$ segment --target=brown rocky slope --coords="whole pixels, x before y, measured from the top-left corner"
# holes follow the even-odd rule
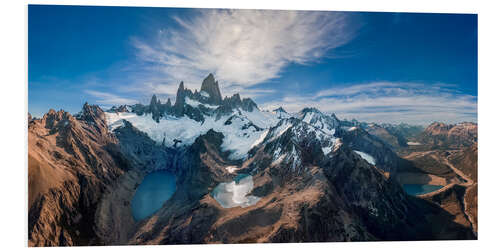
[[[80,115],[76,118],[66,112],[51,110],[40,119],[33,119],[29,121],[28,130],[28,182],[29,188],[28,203],[29,207],[28,220],[28,234],[29,246],[86,245],[100,244],[100,240],[96,236],[94,230],[94,218],[95,208],[105,188],[130,167],[118,148],[116,139],[108,131],[104,119],[104,112],[97,106],[92,106],[85,104]]]

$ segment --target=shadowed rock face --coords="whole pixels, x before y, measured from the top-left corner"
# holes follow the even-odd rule
[[[214,77],[211,73],[203,80],[200,91],[203,91],[209,95],[207,102],[210,104],[215,105],[220,105],[222,102],[222,98],[218,83],[219,82],[216,82]]]
[[[152,114],[152,118],[157,122],[159,122],[159,119],[161,115],[164,111],[161,106],[161,102],[157,99],[156,95],[153,95],[151,99],[149,107],[150,111]]]
[[[377,167],[384,171],[392,173],[396,173],[401,166],[406,164],[397,154],[392,151],[390,146],[382,140],[377,137],[370,134],[361,128],[349,131],[344,131],[342,137],[344,141],[348,146],[354,150],[362,151],[374,157],[377,163]]]
[[[407,138],[396,130],[392,130],[388,128],[383,127],[377,124],[370,124],[372,125],[368,126],[365,130],[369,133],[378,137],[389,144],[390,145],[394,148],[403,147],[407,147]]]
[[[135,169],[139,169],[145,172],[150,172],[160,170],[167,170],[176,173],[180,171],[182,167],[182,159],[183,150],[181,149],[165,147],[163,144],[160,145],[148,137],[146,133],[140,131],[131,125],[128,121],[124,121],[124,126],[116,129],[114,132],[117,139],[118,139],[120,148],[129,162],[133,164]]]
[[[182,81],[179,85],[176,96],[176,100],[174,106],[174,113],[176,116],[180,116],[183,114],[183,110],[185,103],[185,97],[186,95],[185,91],[184,84]]]
[[[354,119],[351,121],[344,120],[340,122],[342,127],[356,127],[363,128],[367,132],[379,138],[391,146],[395,150],[406,149],[408,146],[407,141],[415,141],[417,137],[423,132],[425,128],[419,125],[411,125],[403,123],[397,124],[391,124],[383,123],[379,124],[375,123],[360,122]]]

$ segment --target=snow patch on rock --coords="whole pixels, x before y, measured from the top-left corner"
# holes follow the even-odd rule
[[[422,145],[422,144],[418,142],[413,142],[409,141],[408,140],[407,145],[414,146]]]
[[[219,107],[215,105],[211,105],[203,103],[200,102],[192,99],[188,97],[185,97],[185,103],[193,107],[204,106],[208,108],[215,109]]]
[[[206,98],[210,98],[210,94],[205,91],[201,91],[200,94],[202,96]]]
[[[377,164],[376,163],[376,161],[374,157],[364,152],[355,150],[353,151],[356,153],[369,163],[373,165]]]

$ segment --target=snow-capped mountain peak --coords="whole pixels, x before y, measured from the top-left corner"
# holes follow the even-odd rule
[[[327,155],[333,150],[337,140],[336,133],[340,127],[340,123],[334,115],[326,115],[315,108],[306,108],[299,112],[296,116],[292,116],[281,107],[272,111],[261,111],[255,102],[249,98],[241,98],[240,94],[235,94],[230,97],[221,98],[218,83],[210,73],[203,81],[200,91],[186,89],[183,82],[180,82],[174,106],[170,102],[162,103],[154,94],[149,105],[138,104],[106,112],[107,123],[112,131],[117,128],[123,126],[125,120],[138,129],[144,132],[152,139],[158,143],[170,147],[185,147],[191,145],[199,136],[204,134],[211,129],[224,135],[223,142],[221,146],[222,150],[230,152],[229,159],[246,159],[251,148],[271,145],[275,162],[282,156],[281,160],[287,161],[293,158],[293,166],[298,165],[302,157],[296,152],[301,152],[297,146],[314,144],[319,154]]]
[[[283,107],[279,107],[279,108],[273,110],[272,112],[277,115],[279,119],[290,118],[292,115],[287,112]]]
[[[283,164],[288,166],[294,171],[300,171],[296,166],[302,166],[302,160],[305,158],[299,153],[304,151],[298,148],[307,147],[313,148],[316,152],[314,153],[322,154],[326,156],[334,149],[335,145],[339,142],[338,138],[294,117],[282,119],[274,126],[269,128],[263,139],[258,143],[263,146],[265,151],[272,155],[273,164]]]
[[[238,93],[230,97],[220,98],[220,92],[219,87],[212,74],[203,80],[200,92],[186,89],[183,82],[180,83],[177,93],[177,98],[173,106],[168,102],[164,104],[153,94],[149,105],[136,104],[125,108],[116,108],[106,113],[107,123],[112,131],[119,127],[124,126],[124,120],[128,121],[131,125],[144,132],[153,140],[168,147],[182,147],[191,145],[198,137],[211,129],[224,134],[222,149],[230,152],[230,159],[244,159],[251,148],[259,143],[270,127],[274,126],[280,118],[273,113],[259,110],[256,103],[249,98],[241,98]]]
[[[338,130],[339,130],[340,126],[340,122],[333,113],[331,116],[329,116],[324,114],[316,108],[304,108],[297,114],[297,118],[317,128],[322,130],[328,134],[335,135]]]

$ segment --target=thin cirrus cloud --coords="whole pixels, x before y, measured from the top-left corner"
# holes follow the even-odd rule
[[[288,111],[296,112],[306,106],[317,107],[323,112],[334,113],[341,119],[357,119],[363,121],[397,123],[404,122],[412,124],[428,124],[434,121],[441,121],[449,123],[456,123],[466,121],[477,121],[477,97],[462,93],[456,89],[454,85],[444,84],[405,83],[393,82],[374,82],[372,83],[352,85],[347,87],[338,87],[322,90],[310,96],[286,96],[279,100],[274,100],[263,105],[268,109],[272,109],[282,106]]]
[[[117,95],[105,92],[98,91],[92,90],[85,90],[85,92],[95,98],[95,102],[99,104],[108,105],[116,105],[133,104],[138,103],[138,101],[134,99],[121,97]]]
[[[198,86],[200,80],[210,72],[214,73],[221,83],[224,92],[231,92],[235,89],[243,89],[279,77],[283,68],[292,63],[303,64],[312,63],[325,56],[334,56],[335,49],[351,41],[357,30],[356,26],[347,13],[328,12],[281,11],[261,10],[200,10],[191,18],[173,17],[179,28],[160,30],[155,39],[147,41],[136,38],[132,38],[132,44],[137,50],[137,55],[140,61],[153,66],[152,71],[162,73],[162,82],[148,82],[147,90],[163,90],[165,94],[173,94],[179,82],[184,81],[187,86]],[[172,86],[155,86],[157,85],[174,85]]]

